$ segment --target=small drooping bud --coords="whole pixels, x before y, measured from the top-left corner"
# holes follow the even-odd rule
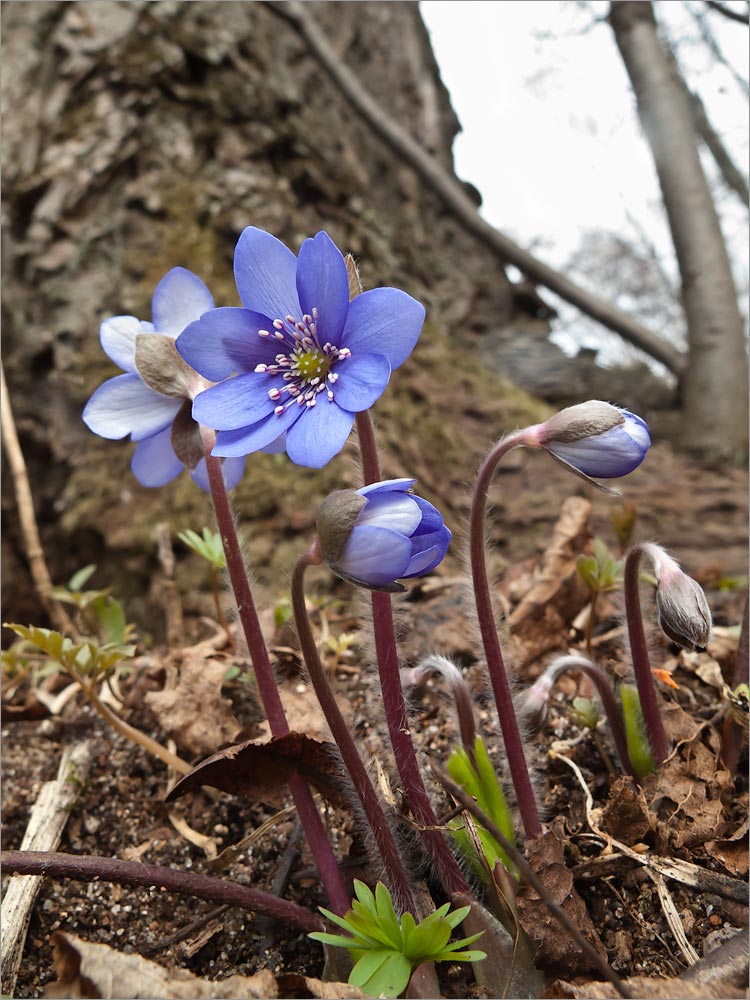
[[[641,464],[651,443],[648,427],[641,418],[627,410],[599,400],[590,400],[564,409],[542,423],[529,428],[524,437],[524,444],[531,447],[541,447],[566,468],[592,482],[592,478],[617,478],[627,475]]]
[[[711,613],[704,592],[698,583],[684,572],[676,561],[661,547],[652,543],[643,543],[643,550],[651,559],[657,581],[656,601],[660,627],[671,640],[683,648],[691,650],[705,648],[709,640],[712,622]]]
[[[368,589],[396,593],[405,589],[397,580],[425,574],[435,568],[445,555],[452,535],[435,506],[409,492],[415,479],[399,479],[376,483],[356,491],[346,490],[331,494],[320,506],[317,517],[318,542],[321,556],[333,571],[344,579]]]

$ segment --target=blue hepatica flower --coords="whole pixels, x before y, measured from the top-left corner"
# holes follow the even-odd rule
[[[545,422],[528,429],[524,439],[524,444],[542,448],[563,465],[586,478],[618,478],[627,475],[641,464],[651,444],[648,426],[643,419],[627,410],[598,400],[591,400],[564,409]]]
[[[429,573],[443,560],[452,537],[439,512],[432,504],[410,492],[414,479],[396,479],[376,483],[356,491],[344,490],[331,494],[321,505],[317,517],[318,543],[321,555],[336,574],[349,581],[372,590],[401,591],[406,589],[395,581]]]
[[[235,280],[244,308],[218,308],[190,325],[177,340],[177,350],[194,369],[218,384],[195,399],[193,414],[195,419],[219,431],[213,454],[230,458],[262,449],[284,435],[288,457],[298,464],[319,469],[341,450],[350,432],[356,413],[369,408],[384,391],[392,371],[406,360],[418,339],[426,313],[421,304],[404,292],[393,288],[372,289],[349,299],[349,283],[345,259],[324,231],[303,242],[298,258],[274,236],[250,226],[242,232],[234,254]]]
[[[107,381],[95,391],[84,409],[83,420],[94,433],[109,439],[119,439],[129,435],[137,444],[131,463],[132,471],[143,486],[156,487],[167,484],[187,466],[194,481],[205,490],[210,489],[199,429],[191,417],[192,399],[213,383],[208,382],[186,364],[174,348],[175,339],[189,323],[214,307],[213,297],[202,280],[184,268],[175,267],[158,283],[152,298],[152,324],[131,316],[115,316],[101,323],[100,338],[104,351],[125,373]],[[244,459],[229,459],[222,465],[226,488],[235,486],[244,472]]]

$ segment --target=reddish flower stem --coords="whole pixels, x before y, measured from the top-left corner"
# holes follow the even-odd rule
[[[438,823],[422,778],[411,739],[401,679],[390,595],[382,592],[371,592],[374,633],[379,674],[385,714],[396,765],[416,822],[424,828],[421,832],[422,838],[439,871],[446,888],[451,892],[468,892],[469,886],[438,827]],[[380,468],[373,426],[369,413],[364,411],[355,415],[363,470],[365,485],[380,481]]]
[[[231,583],[235,596],[240,620],[257,681],[260,697],[274,737],[284,736],[290,731],[262,632],[251,590],[222,473],[221,460],[210,455],[214,440],[213,432],[201,427],[208,475],[217,522],[221,536]],[[299,774],[294,774],[289,781],[289,787],[333,909],[342,915],[349,909],[350,901],[337,861],[309,787]]]
[[[669,753],[669,742],[663,725],[656,694],[654,681],[651,669],[641,609],[639,589],[639,566],[644,551],[641,545],[635,545],[629,552],[626,558],[624,573],[624,590],[626,614],[632,661],[646,732],[654,761],[657,767],[666,759]]]
[[[524,431],[519,431],[504,438],[491,449],[479,470],[472,503],[470,531],[470,550],[473,584],[479,626],[511,775],[525,832],[528,837],[537,838],[542,832],[536,801],[532,785],[497,632],[486,565],[485,524],[487,496],[492,476],[499,461],[510,450],[523,444]]]
[[[307,567],[321,561],[315,545],[297,560],[293,573],[291,587],[292,605],[299,640],[305,663],[319,702],[360,801],[367,821],[382,858],[388,884],[400,912],[417,913],[409,882],[392,832],[375,791],[329,683],[318,652],[307,612],[304,591],[304,574]]]
[[[124,885],[156,888],[226,904],[262,914],[307,932],[324,930],[324,923],[319,916],[298,904],[234,882],[156,865],[113,858],[40,851],[1,851],[0,860],[4,874],[50,876],[88,882],[102,880]]]

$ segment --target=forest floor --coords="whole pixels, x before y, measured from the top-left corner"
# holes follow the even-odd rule
[[[715,471],[681,459],[663,446],[622,489],[637,511],[636,538],[659,540],[705,588],[714,616],[714,634],[706,652],[682,653],[653,632],[652,666],[668,671],[676,687],[661,684],[665,724],[676,749],[667,763],[638,790],[618,775],[608,730],[580,730],[570,712],[581,682],[568,675],[555,688],[546,722],[532,740],[538,795],[549,834],[529,856],[563,906],[584,904],[578,924],[636,996],[746,996],[742,976],[719,946],[747,926],[748,800],[746,749],[735,777],[722,762],[722,729],[728,703],[722,690],[734,667],[747,570],[747,474]],[[29,682],[4,684],[2,772],[3,849],[19,848],[42,783],[55,778],[63,746],[87,741],[92,763],[65,824],[59,851],[140,861],[210,874],[278,893],[280,870],[289,869],[281,893],[313,909],[326,903],[316,870],[287,800],[256,801],[200,789],[168,805],[164,797],[174,778],[161,763],[111,729],[79,694],[51,712],[51,701],[70,681],[59,673],[39,680],[47,707],[38,703]],[[303,935],[241,910],[158,890],[44,878],[33,910],[14,996],[108,996],[131,995],[116,980],[109,993],[78,976],[75,939],[94,942],[211,980],[271,972],[244,996],[356,996],[356,990],[324,993],[322,949]],[[559,653],[583,649],[588,595],[576,575],[575,559],[598,535],[616,552],[618,543],[608,514],[613,505],[538,458],[514,463],[499,478],[492,529],[498,600],[505,612],[506,657],[524,687]],[[122,717],[194,763],[228,743],[264,737],[262,718],[242,654],[233,651],[219,628],[205,619],[186,620],[187,641],[179,648],[139,648],[134,670],[116,685]],[[476,697],[478,719],[502,774],[502,756],[460,566],[456,560],[413,586],[397,606],[404,662],[411,664],[435,651],[452,657],[460,666]],[[381,761],[394,789],[376,681],[358,625],[366,603],[352,602],[350,588],[319,575],[311,607],[313,622],[342,706],[366,761]],[[518,903],[523,925],[539,945],[536,964],[545,974],[544,996],[609,996],[616,995],[526,887]],[[301,672],[293,631],[267,611],[263,621],[293,728],[317,738],[325,735],[324,722]],[[443,684],[435,677],[413,700],[412,733],[422,761],[432,754],[444,761],[457,736],[454,714]],[[616,679],[629,675],[624,625],[617,595],[604,595],[598,606],[591,653]],[[325,822],[348,875],[368,877],[362,845],[349,815],[329,805]],[[462,965],[439,966],[444,997],[489,996]],[[712,954],[725,956],[705,980],[682,979],[691,964]],[[226,996],[221,987],[201,994],[174,978],[171,993],[137,995]],[[437,814],[447,816],[453,805],[436,789]],[[239,853],[221,854],[256,831],[257,835]],[[55,960],[52,939],[56,931],[76,937],[59,940]],[[223,681],[232,666],[240,675]]]

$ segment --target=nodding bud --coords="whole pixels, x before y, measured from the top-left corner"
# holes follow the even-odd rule
[[[350,490],[337,491],[324,500],[317,513],[318,546],[322,557],[332,570],[343,579],[372,590],[395,592],[406,590],[397,580],[425,574],[435,568],[445,555],[452,536],[435,507],[409,491],[415,479],[399,479],[376,483],[356,491]]]
[[[640,547],[651,560],[657,582],[656,600],[659,623],[663,631],[677,645],[690,650],[705,648],[709,640],[712,622],[711,613],[703,590],[698,583],[684,572],[676,561],[661,547],[652,543],[645,543]]]
[[[641,418],[627,410],[599,400],[591,400],[568,407],[554,415],[545,422],[529,428],[523,442],[528,446],[543,448],[556,460],[571,471],[586,478],[617,478],[627,475],[641,464],[651,443],[648,427]]]

